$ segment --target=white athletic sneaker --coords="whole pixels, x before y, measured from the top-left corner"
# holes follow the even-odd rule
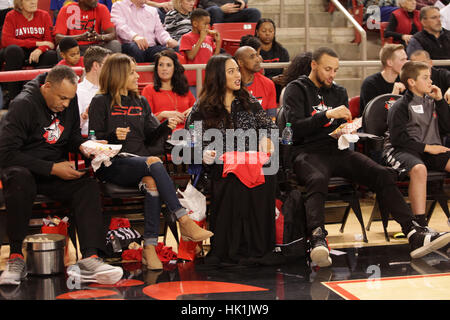
[[[0,285],[19,285],[22,279],[24,279],[27,275],[26,269],[26,265],[24,259],[18,258],[9,259],[6,265],[6,268],[0,276]]]
[[[81,283],[93,282],[101,284],[115,284],[121,279],[123,275],[123,271],[121,267],[115,267],[103,262],[103,260],[97,257],[91,257],[80,260],[77,264],[70,266],[67,270],[67,274],[77,280]]]

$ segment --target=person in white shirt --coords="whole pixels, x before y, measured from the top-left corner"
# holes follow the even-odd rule
[[[109,54],[113,53],[109,50],[99,46],[90,46],[86,51],[84,56],[85,74],[83,81],[78,84],[77,91],[78,104],[80,115],[80,126],[82,135],[88,135],[88,116],[89,106],[92,99],[97,93],[99,89],[99,78],[102,67]]]
[[[441,21],[442,27],[447,30],[450,30],[450,4],[447,4],[446,6],[440,9]]]

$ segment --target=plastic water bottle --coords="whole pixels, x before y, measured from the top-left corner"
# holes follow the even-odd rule
[[[291,127],[291,123],[288,122],[282,133],[282,137],[281,142],[283,145],[292,145],[292,140],[293,132]]]
[[[94,141],[96,140],[95,131],[96,130],[89,130],[88,139],[88,140],[92,140]]]
[[[189,125],[189,131],[191,142],[190,140],[190,145],[191,147],[195,147],[195,146],[197,142],[196,134],[194,124],[190,124],[192,125]]]

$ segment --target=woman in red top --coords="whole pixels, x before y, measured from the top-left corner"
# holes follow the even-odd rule
[[[5,71],[22,69],[23,65],[30,65],[40,68],[51,67],[57,63],[57,56],[52,38],[51,30],[52,24],[51,18],[48,12],[37,8],[38,0],[14,0],[14,10],[11,10],[6,16],[2,31],[2,47],[4,47]],[[21,82],[15,82],[8,85],[11,99],[17,95],[21,89]]]
[[[152,111],[159,121],[162,122],[169,118],[176,118],[178,122],[176,130],[184,128],[185,120],[196,100],[192,93],[189,90],[188,82],[184,73],[184,69],[178,60],[176,53],[172,50],[164,50],[156,55],[154,77],[154,83],[145,87],[142,94],[148,101]]]

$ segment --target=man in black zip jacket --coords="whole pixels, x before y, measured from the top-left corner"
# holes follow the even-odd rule
[[[116,283],[122,276],[123,272],[120,267],[112,267],[102,262],[97,255],[99,250],[105,251],[105,234],[103,227],[99,186],[95,180],[83,175],[86,173],[75,170],[66,157],[68,152],[79,151],[84,140],[81,135],[76,93],[78,78],[72,69],[66,66],[56,66],[47,73],[42,74],[27,83],[22,91],[11,103],[9,111],[3,120],[0,130],[0,166],[2,170],[1,176],[7,213],[7,234],[10,241],[10,256],[5,270],[0,277],[0,285],[18,285],[27,274],[22,252],[22,243],[27,234],[29,220],[32,213],[32,206],[37,194],[42,194],[58,201],[67,201],[76,224],[83,259],[78,262],[73,275],[75,280],[105,283]]]
[[[450,240],[447,234],[438,234],[421,227],[413,220],[413,216],[396,185],[394,179],[388,169],[378,164],[363,154],[346,149],[339,151],[336,139],[328,135],[346,121],[351,120],[351,114],[348,108],[348,96],[345,88],[334,83],[334,79],[339,66],[339,58],[331,48],[321,47],[313,53],[310,76],[302,76],[288,84],[285,91],[283,104],[286,109],[286,121],[292,123],[293,137],[292,160],[294,164],[294,169],[299,183],[306,187],[305,207],[307,216],[307,234],[310,238],[311,248],[310,256],[312,261],[320,267],[330,266],[332,262],[329,254],[329,250],[326,240],[327,233],[324,226],[324,210],[330,177],[337,176],[349,179],[359,184],[366,185],[377,193],[377,197],[384,207],[388,209],[393,217],[402,227],[402,231],[407,235],[411,248],[411,257],[416,258],[423,256],[435,249],[446,245]],[[430,235],[432,242],[425,241],[426,235]]]

